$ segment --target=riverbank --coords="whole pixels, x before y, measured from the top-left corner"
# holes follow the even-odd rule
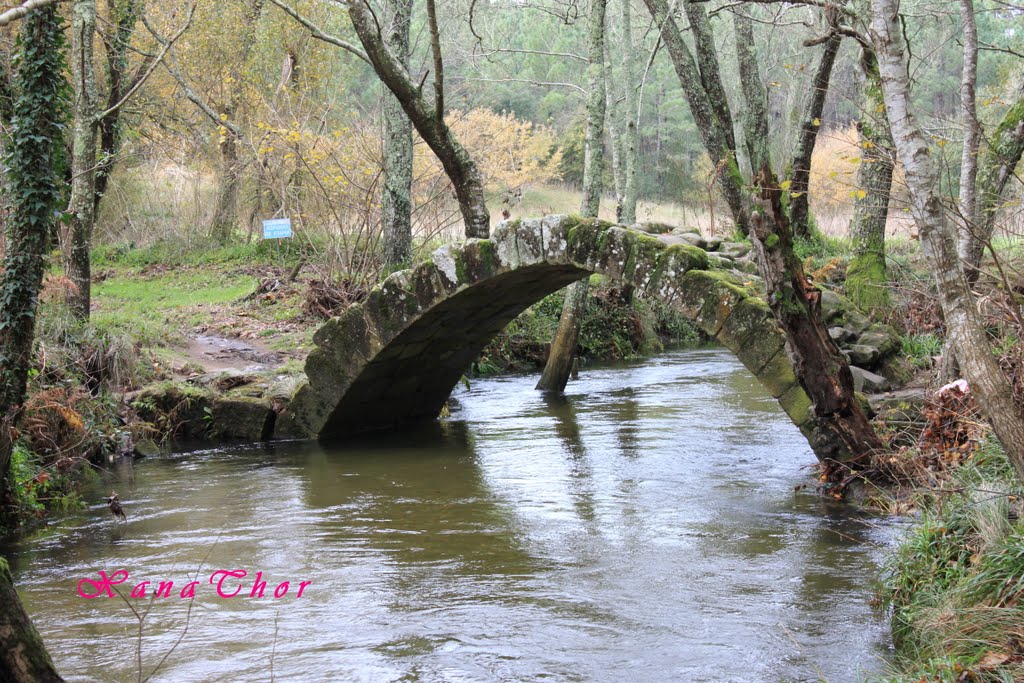
[[[893,676],[886,683],[959,683],[964,681],[992,683],[1024,680],[1024,486],[1017,480],[1005,455],[993,439],[986,438],[961,451],[960,462],[949,468],[934,470],[933,482],[904,492],[915,496],[919,518],[890,554],[882,574],[880,601],[890,614],[896,653]]]

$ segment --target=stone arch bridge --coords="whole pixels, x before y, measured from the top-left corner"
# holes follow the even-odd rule
[[[568,216],[549,216],[543,219],[505,222],[486,240],[475,239],[435,250],[431,260],[391,275],[364,300],[322,326],[313,337],[316,346],[305,363],[307,382],[299,387],[275,423],[274,435],[279,438],[338,437],[436,418],[454,386],[491,339],[530,305],[573,282],[594,273],[635,286],[638,295],[656,298],[680,311],[731,350],[776,399],[795,424],[814,442],[809,398],[797,382],[784,348],[784,336],[763,299],[717,258],[694,246],[671,244],[637,230]]]

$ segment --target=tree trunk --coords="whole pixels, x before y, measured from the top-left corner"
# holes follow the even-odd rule
[[[870,464],[872,454],[885,449],[854,397],[853,379],[848,364],[831,338],[820,316],[820,292],[807,280],[800,261],[793,252],[792,235],[781,201],[782,192],[769,168],[762,168],[757,181],[761,191],[760,210],[753,213],[750,233],[761,274],[765,281],[769,304],[787,337],[786,350],[798,381],[811,401],[813,428],[803,428],[816,455],[827,465],[842,464],[864,468]]]
[[[834,465],[860,459],[859,467],[867,466],[873,453],[884,448],[854,397],[853,378],[846,361],[831,338],[819,315],[820,293],[806,278],[801,261],[794,253],[792,228],[784,206],[783,195],[771,167],[766,91],[760,72],[752,23],[749,18],[734,14],[739,72],[746,105],[745,135],[751,161],[757,163],[754,183],[761,191],[758,207],[752,212],[750,233],[772,312],[787,336],[786,350],[798,381],[811,401],[811,422],[804,430],[816,455],[825,463],[832,477],[844,473]]]
[[[624,187],[617,211],[621,223],[628,225],[636,222],[636,210],[638,198],[636,177],[638,152],[638,120],[642,106],[639,95],[640,91],[640,78],[637,72],[637,56],[639,46],[634,43],[632,28],[632,10],[630,0],[621,0],[622,18],[623,46],[621,50],[621,68],[623,88],[623,120],[621,161],[624,171]]]
[[[64,680],[57,672],[43,644],[42,640],[27,615],[14,588],[8,565],[5,559],[0,558],[0,680],[11,683],[59,683]]]
[[[242,183],[243,160],[239,156],[242,139],[236,132],[237,126],[220,125],[219,133],[220,175],[216,202],[211,227],[211,238],[219,244],[226,244],[238,228],[238,200]],[[221,121],[234,123],[242,103],[244,70],[257,38],[257,30],[265,0],[249,0],[244,9],[239,41],[240,55],[232,74],[233,82],[230,87],[227,101],[221,110]]]
[[[536,386],[537,390],[548,392],[560,392],[564,391],[571,373],[576,353],[582,319],[585,312],[589,293],[589,278],[584,278],[566,288],[565,300],[556,333],[552,342],[546,364],[541,377]]]
[[[960,0],[963,48],[963,65],[961,81],[961,123],[964,129],[959,190],[960,211],[963,231],[959,241],[964,242],[964,236],[973,230],[977,215],[976,196],[980,131],[976,108],[976,89],[978,56],[977,33],[973,0]]]
[[[604,49],[606,0],[592,0],[588,26],[588,39],[590,58],[588,73],[588,85],[587,122],[584,146],[584,193],[580,213],[585,217],[597,218],[602,194],[603,138],[606,107],[604,62],[605,58]],[[586,307],[590,278],[584,278],[567,288],[563,309],[545,367],[536,389],[543,391],[563,392],[570,374],[577,347],[581,321]]]
[[[807,238],[811,236],[811,219],[809,205],[809,177],[812,157],[821,123],[821,119],[834,65],[843,38],[838,34],[834,34],[825,41],[824,48],[813,79],[810,93],[806,105],[791,165],[790,190],[791,195],[789,208],[792,228],[795,236]]]
[[[483,178],[479,169],[468,153],[458,141],[443,119],[424,99],[421,88],[412,80],[407,70],[384,43],[373,14],[364,0],[357,0],[349,5],[349,14],[356,32],[377,75],[396,97],[417,131],[440,161],[453,185],[465,225],[465,233],[468,238],[488,238],[490,219],[485,200]]]
[[[848,296],[858,307],[871,312],[884,309],[888,304],[885,246],[885,234],[893,174],[891,134],[888,123],[881,114],[884,107],[876,57],[869,50],[863,50],[862,60],[866,78],[862,100],[862,116],[857,125],[861,151],[853,218],[850,227],[852,255],[847,272],[846,288]]]
[[[412,125],[399,102],[389,90],[384,95],[384,186],[382,196],[382,215],[385,270],[396,270],[409,265],[412,257],[412,233],[411,218],[412,208],[413,146]],[[412,0],[393,0],[393,15],[387,35],[388,46],[403,67],[408,68],[409,50],[409,37],[412,7]]]
[[[606,9],[606,0],[592,0],[588,28],[588,39],[590,54],[590,63],[588,69],[588,87],[587,118],[584,145],[584,163],[583,196],[580,213],[585,217],[597,217],[603,188],[602,177],[604,165],[603,138],[606,107],[604,56],[604,24]]]
[[[737,57],[741,86],[746,106],[744,118],[745,143],[749,158],[751,169],[772,168],[769,143],[770,142],[767,109],[767,93],[761,77],[755,46],[752,20],[748,17],[738,12],[733,14]]]
[[[0,383],[0,429],[9,426],[18,414],[26,392],[28,371],[31,367],[36,309],[54,222],[54,210],[60,197],[57,179],[63,132],[62,100],[65,86],[62,23],[54,6],[31,12],[25,20],[17,48],[19,55],[14,79],[15,107],[9,126],[10,137],[6,151],[6,194],[11,204],[6,223],[7,231],[3,268],[0,274]],[[4,439],[7,447],[0,449],[0,484],[7,481],[11,451],[9,439]]]
[[[241,182],[241,171],[237,144],[238,138],[229,132],[222,132],[222,140],[220,144],[220,169],[217,196],[211,230],[211,237],[217,244],[227,244],[238,226],[238,200]]]
[[[968,233],[961,235],[959,245],[960,258],[966,263],[966,269],[970,282],[976,280],[986,244],[990,241],[994,231],[999,210],[1004,200],[1008,184],[1024,153],[1024,86],[1022,86],[1015,101],[1004,116],[991,138],[989,146],[982,155],[977,184],[976,228]]]
[[[68,290],[67,302],[72,312],[78,319],[88,319],[91,305],[91,284],[90,261],[91,242],[95,223],[95,175],[98,131],[96,87],[94,69],[94,43],[96,24],[96,0],[75,0],[72,11],[72,27],[71,72],[74,91],[71,194],[68,207],[69,223],[64,235],[63,254],[66,275],[74,286]]]
[[[700,20],[702,8],[691,8],[691,3],[686,3],[688,13],[694,13],[701,29],[698,33],[697,48],[709,42],[710,55],[700,51],[700,70],[669,11],[666,0],[643,0],[659,29],[687,100],[690,110],[712,163],[720,172],[717,184],[728,205],[737,229],[746,235],[749,221],[749,210],[743,194],[743,179],[737,164],[735,140],[732,130],[732,120],[717,73],[717,60],[712,42],[708,37],[710,27]],[[709,85],[715,96],[709,90]]]
[[[609,146],[612,156],[612,173],[616,203],[616,223],[622,224],[622,204],[624,199],[626,178],[624,149],[625,145],[625,103],[622,94],[625,90],[619,82],[624,77],[624,73],[618,72],[612,61],[609,40],[605,40],[606,56],[604,70],[606,80],[605,84]]]
[[[938,194],[940,190],[938,165],[933,161],[927,140],[912,115],[905,43],[898,16],[897,0],[872,0],[871,35],[878,58],[885,104],[897,152],[905,170],[911,208],[919,232],[923,251],[930,262],[937,285],[948,333],[953,342],[962,371],[1020,479],[1024,482],[1024,418],[1014,400],[1011,385],[998,366],[976,308],[974,297],[960,263],[957,248],[957,230],[948,218]]]
[[[110,4],[114,31],[112,39],[105,43],[108,71],[108,93],[106,109],[113,109],[141,77],[151,62],[151,58],[145,58],[132,79],[128,76],[128,55],[131,39],[141,12],[141,3],[137,0],[118,0]],[[100,154],[96,167],[95,184],[95,210],[98,214],[101,199],[106,194],[115,159],[121,145],[121,108],[117,107],[99,122]]]

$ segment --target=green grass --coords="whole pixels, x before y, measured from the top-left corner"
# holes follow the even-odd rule
[[[182,342],[184,327],[192,327],[209,321],[212,307],[228,304],[253,291],[257,281],[252,276],[227,273],[213,269],[178,268],[147,276],[133,276],[123,273],[93,286],[94,309],[91,322],[98,327],[127,333],[145,346],[161,346]]]
[[[930,368],[932,364],[932,358],[941,354],[944,342],[942,338],[932,333],[922,333],[920,334],[910,334],[901,337],[902,353],[914,366],[920,369]]]

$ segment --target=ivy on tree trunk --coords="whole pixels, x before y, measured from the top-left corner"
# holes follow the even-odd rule
[[[11,429],[17,419],[26,390],[27,376],[31,364],[36,313],[56,207],[60,197],[57,181],[62,164],[63,110],[66,92],[63,27],[56,7],[52,6],[29,12],[17,42],[13,90],[16,98],[8,128],[11,137],[6,144],[6,188],[12,207],[7,221],[6,250],[0,284],[0,472],[2,498],[10,488]],[[0,680],[16,683],[57,683],[62,681],[17,595],[6,561],[0,558]]]
[[[32,13],[27,17],[18,43],[13,91],[16,98],[9,126],[10,138],[6,143],[6,189],[11,207],[6,223],[6,249],[0,283],[0,428],[8,428],[17,416],[26,393],[28,371],[31,366],[36,313],[60,193],[58,179],[63,161],[63,118],[66,93],[63,28],[55,8],[49,7]],[[0,481],[7,482],[10,461],[10,441],[4,438],[7,448],[0,450]]]

